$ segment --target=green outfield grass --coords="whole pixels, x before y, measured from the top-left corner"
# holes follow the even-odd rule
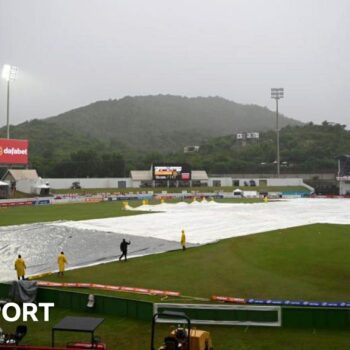
[[[190,249],[131,259],[127,263],[121,262],[110,263],[66,272],[64,279],[53,275],[43,279],[52,281],[79,282],[86,282],[176,290],[186,296],[207,298],[214,294],[241,297],[245,297],[331,301],[350,300],[350,256],[347,251],[350,244],[350,225],[317,224],[222,240],[216,243]],[[350,347],[349,331],[322,331],[240,327],[201,327],[211,332],[215,350],[292,350],[296,349],[307,350],[344,350]],[[122,210],[120,202],[94,203],[0,209],[0,226],[26,222],[51,221],[61,219],[81,220],[85,219],[133,214]],[[109,350],[130,350],[149,349],[151,323],[105,315],[92,315],[106,318],[97,332],[108,345]],[[50,345],[51,326],[67,315],[76,315],[89,316],[89,313],[76,314],[68,310],[54,309],[50,323],[29,323],[26,343],[33,345]],[[71,340],[89,340],[87,335],[75,335],[68,333],[57,333],[57,345],[62,345]],[[158,297],[138,296],[129,294],[94,291],[93,294],[106,294],[153,301],[160,301]],[[158,345],[167,332],[167,326],[160,326],[158,334]],[[15,328],[15,324],[1,322],[1,326],[6,333]],[[237,202],[242,201],[234,199],[222,201]],[[186,298],[178,301],[192,302]],[[136,206],[141,202],[129,202]],[[81,292],[91,293],[88,289]]]
[[[223,327],[201,326],[196,329],[205,329],[211,333],[213,344],[215,350],[330,350],[344,350],[349,348],[350,344],[349,332],[343,331],[324,331],[280,329],[243,327]],[[151,323],[100,314],[76,313],[63,309],[55,308],[50,314],[50,322],[27,322],[28,332],[21,344],[51,346],[51,327],[67,315],[73,316],[100,317],[105,319],[96,332],[103,342],[107,343],[108,350],[150,350],[150,343]],[[76,341],[90,341],[90,335],[82,333],[57,332],[55,345],[64,347],[67,342]],[[165,325],[158,325],[156,331],[156,345],[160,346],[164,337],[167,335],[169,327]],[[19,323],[6,323],[0,324],[5,333],[13,333]],[[43,319],[42,314],[38,314],[39,321]]]
[[[223,240],[217,243],[191,249],[132,259],[125,263],[111,263],[67,272],[63,279],[52,275],[48,280],[74,282],[91,282],[142,287],[170,289],[177,290],[186,295],[201,297],[208,297],[213,294],[247,297],[286,299],[323,300],[350,300],[350,283],[348,277],[350,273],[350,258],[347,247],[350,243],[350,225],[339,225],[318,224]],[[214,349],[255,350],[324,350],[329,349],[344,350],[350,347],[349,331],[327,331],[280,329],[245,327],[221,327],[199,326],[212,334]],[[109,349],[128,350],[149,349],[150,331],[150,323],[106,316],[106,322],[97,333],[108,343]],[[38,329],[35,340],[49,342],[50,326]],[[161,326],[158,330],[158,345],[167,332],[167,326]],[[160,301],[154,297],[138,296],[137,298]],[[114,294],[131,298],[131,294]],[[63,317],[64,312],[60,310],[57,315]]]
[[[14,225],[30,223],[45,222],[60,220],[84,220],[131,215],[136,215],[144,212],[127,211],[122,209],[122,201],[106,201],[108,202],[92,203],[86,203],[64,204],[50,205],[32,206],[6,207],[0,208],[0,226]],[[217,202],[230,203],[237,203],[241,202],[246,203],[252,203],[262,201],[259,199],[218,199]],[[142,204],[142,201],[129,201],[130,206],[136,207]],[[160,200],[152,200],[149,204],[159,204]],[[168,203],[177,202],[177,200],[167,200]]]
[[[127,211],[122,209],[122,203],[118,201],[112,202],[88,203],[65,204],[33,206],[8,207],[0,208],[0,226],[42,222],[47,222],[59,220],[85,220],[95,218],[102,218],[119,216],[134,215],[139,214],[134,211]]]
[[[186,296],[201,297],[208,298],[212,295],[222,295],[249,298],[265,298],[331,301],[350,300],[350,256],[348,250],[350,243],[350,225],[317,224],[222,240],[217,243],[189,249],[184,252],[179,250],[161,254],[132,259],[127,262],[116,262],[67,272],[63,280],[67,282],[86,282],[158,289],[175,290]],[[159,300],[155,297],[131,296],[134,298],[150,300]],[[54,281],[62,281],[62,279],[51,275],[47,280]]]

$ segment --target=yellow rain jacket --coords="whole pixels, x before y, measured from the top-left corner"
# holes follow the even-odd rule
[[[185,246],[186,244],[186,240],[185,231],[183,230],[182,229],[181,240],[180,242],[182,246]]]
[[[23,259],[22,258],[18,258],[15,262],[15,269],[17,273],[17,277],[21,277],[25,276],[25,273],[26,265]]]
[[[58,260],[59,272],[64,272],[65,268],[65,264],[68,263],[66,256],[64,254],[60,254],[58,257]]]

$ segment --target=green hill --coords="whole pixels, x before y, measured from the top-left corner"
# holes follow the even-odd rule
[[[11,127],[11,138],[29,139],[31,166],[37,168],[42,176],[125,176],[129,169],[149,167],[150,162],[171,152],[182,152],[184,146],[204,143],[212,138],[231,134],[237,131],[265,131],[275,128],[275,113],[265,108],[254,105],[243,105],[218,97],[194,98],[166,95],[150,96],[126,97],[118,100],[99,101],[67,112],[54,117],[39,120],[35,119]],[[298,121],[281,116],[281,126],[302,124]],[[0,137],[6,137],[5,127],[0,130]]]
[[[281,172],[291,173],[296,172],[337,172],[337,155],[348,154],[350,149],[350,131],[345,129],[345,125],[323,122],[322,126],[311,123],[300,126],[287,126],[280,131],[280,150]],[[234,135],[214,138],[203,144],[198,153],[188,154],[178,153],[172,157],[180,162],[188,162],[196,169],[205,169],[212,174],[222,174],[251,172],[266,173],[275,173],[277,167],[273,163],[276,158],[276,133],[271,131],[260,133],[260,139],[258,143],[248,143],[244,146],[237,141]]]
[[[275,114],[267,109],[254,105],[247,106],[238,104],[218,97],[200,98],[192,98],[164,95],[158,96],[128,97],[118,100],[96,102],[88,106],[80,108],[46,120],[50,124],[57,125],[69,130],[78,130],[86,135],[115,144],[119,144],[128,148],[151,151],[160,149],[164,151],[177,150],[188,144],[197,144],[210,137],[226,135],[241,130],[252,130],[260,131],[272,129],[274,126]],[[282,126],[301,124],[294,120],[282,117],[281,122]]]
[[[105,146],[109,149],[114,151],[125,150],[159,151],[163,152],[183,149],[185,145],[200,144],[212,137],[227,135],[239,131],[261,131],[273,129],[275,124],[275,114],[266,108],[253,105],[243,105],[217,97],[199,98],[190,98],[166,95],[127,97],[118,100],[100,101],[56,116],[41,120],[34,120],[11,127],[11,136],[30,139],[31,157],[48,155],[58,157],[78,149],[84,149],[89,145],[99,150]],[[281,126],[292,125],[300,125],[300,122],[281,116]],[[5,131],[3,127],[0,133],[4,137]]]

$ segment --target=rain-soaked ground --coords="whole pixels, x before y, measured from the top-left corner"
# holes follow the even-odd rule
[[[79,221],[65,221],[4,227],[0,228],[0,281],[15,279],[14,261],[18,254],[22,255],[28,265],[27,274],[34,274],[57,270],[57,256],[62,249],[68,258],[69,263],[68,267],[78,267],[116,260],[120,254],[119,244],[123,238],[131,242],[129,249],[129,256],[140,256],[158,253],[180,248],[181,229],[185,229],[189,245],[204,244],[226,238],[315,223],[325,223],[350,224],[350,200],[344,199],[295,199],[266,203],[233,203],[195,202],[191,204],[183,203],[140,206],[136,210],[155,211],[150,215],[141,215]]]

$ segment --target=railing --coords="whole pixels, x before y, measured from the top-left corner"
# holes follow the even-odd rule
[[[46,347],[22,345],[16,345],[0,344],[0,348],[1,350],[5,350],[9,349],[9,350],[13,349],[18,350],[53,350],[51,349],[60,350],[67,350],[67,348],[59,348],[55,347],[55,348],[50,347]]]

